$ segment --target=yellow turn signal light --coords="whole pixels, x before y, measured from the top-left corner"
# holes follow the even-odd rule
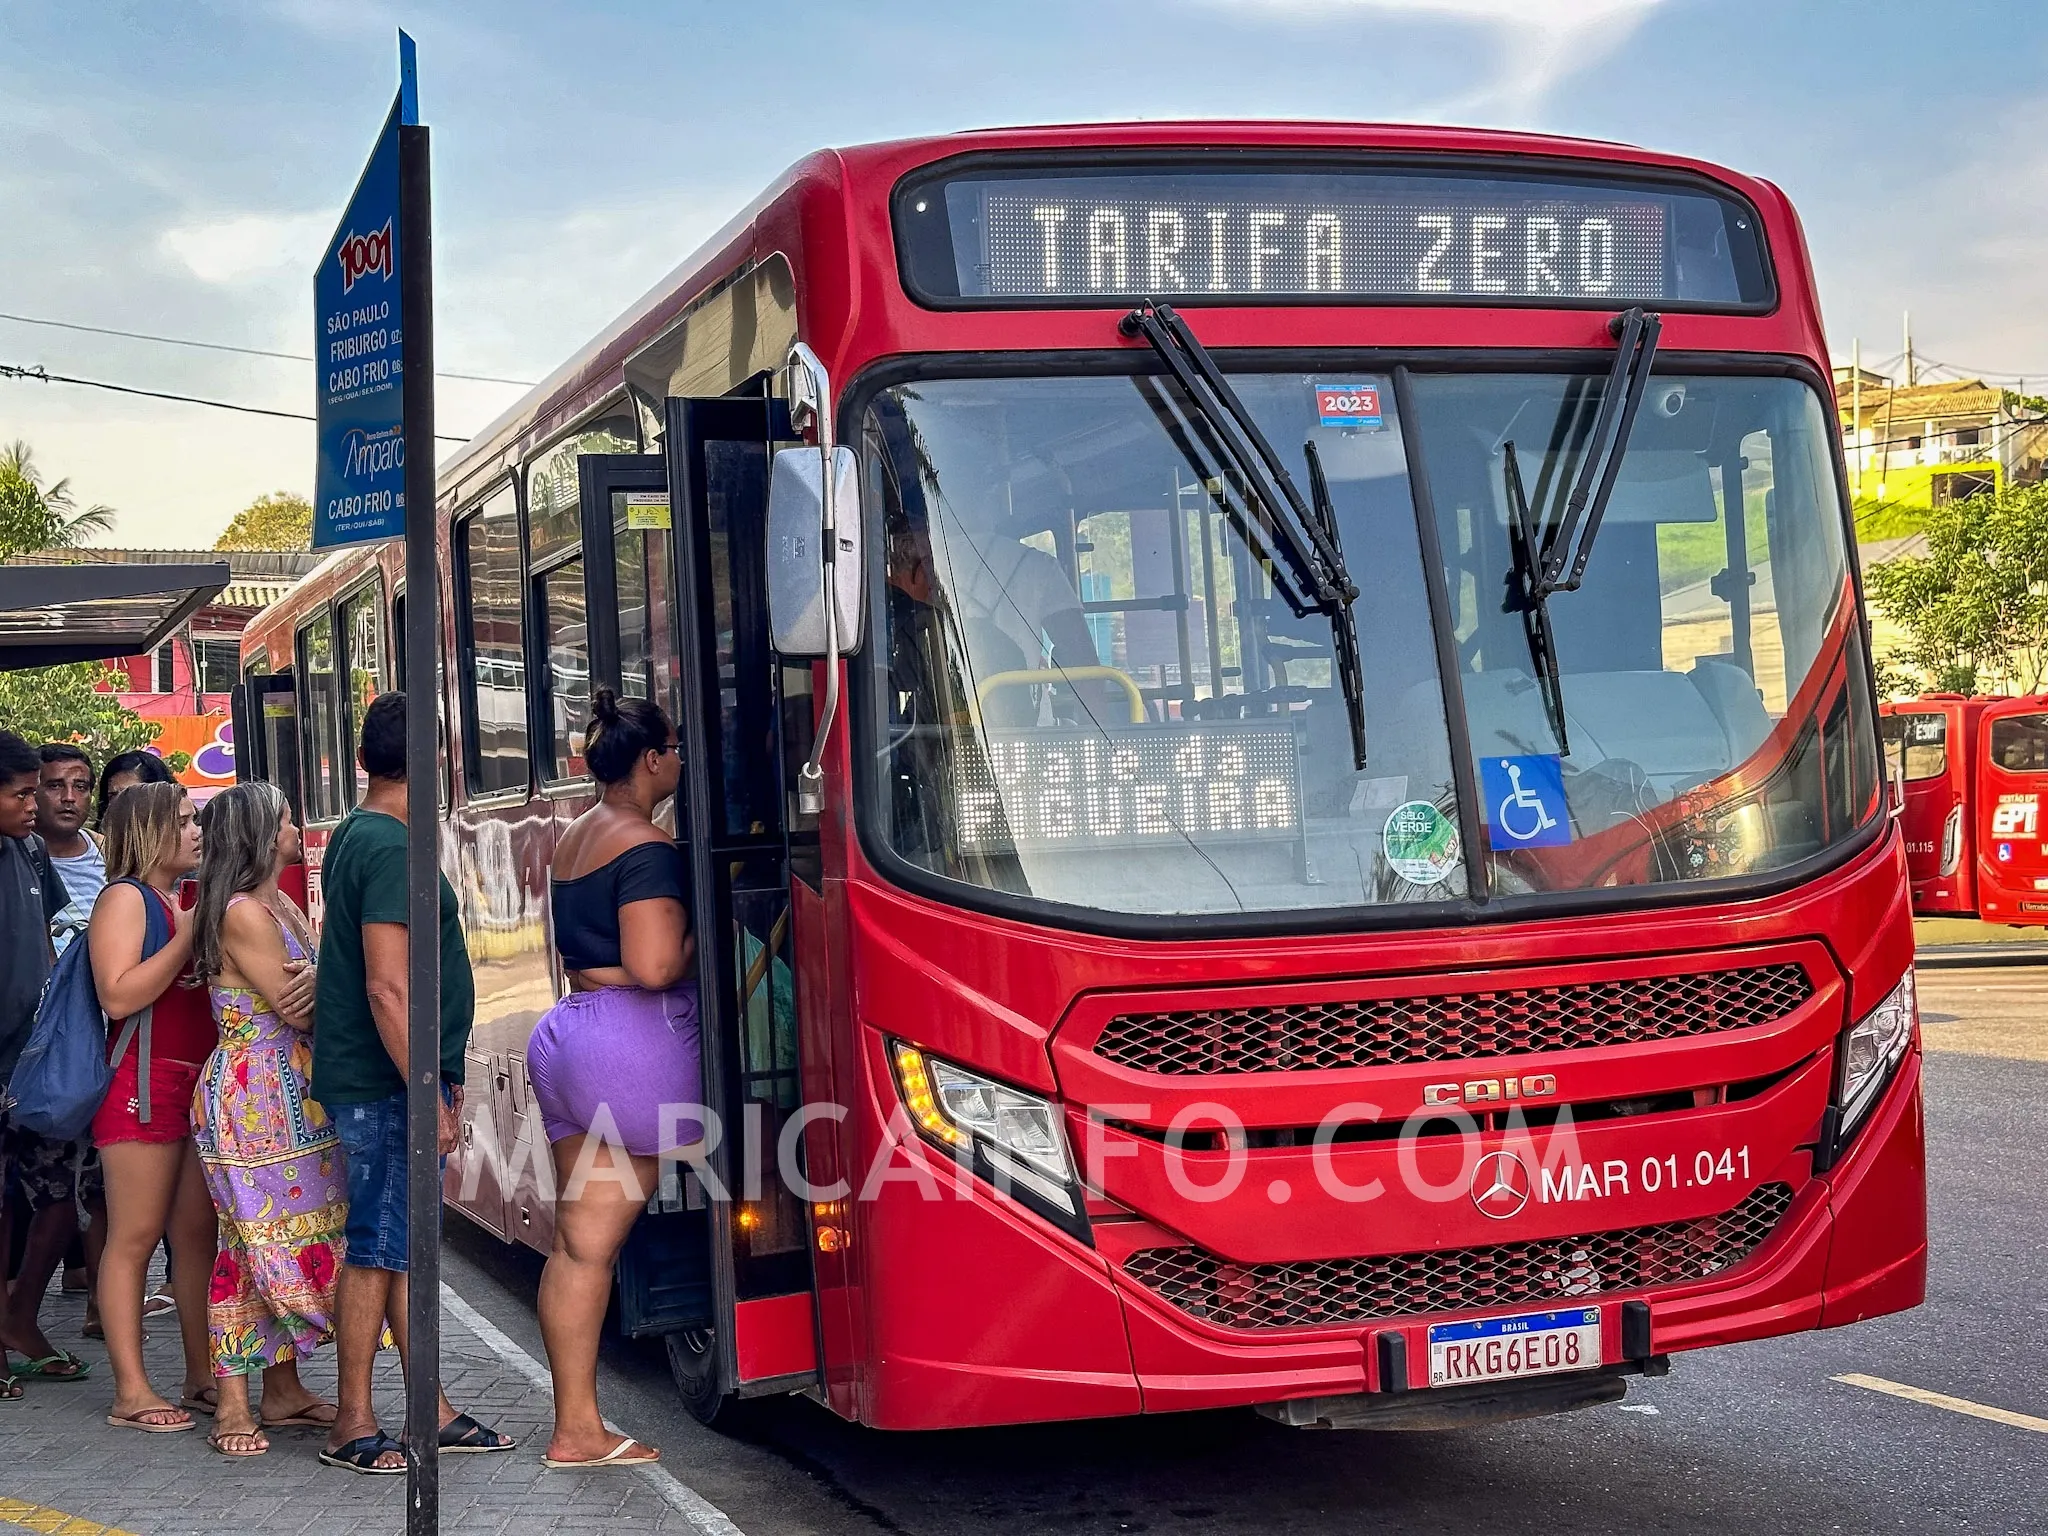
[[[966,1145],[968,1138],[940,1110],[922,1052],[906,1045],[897,1045],[894,1050],[894,1060],[901,1090],[907,1108],[922,1130],[936,1139],[953,1146]]]

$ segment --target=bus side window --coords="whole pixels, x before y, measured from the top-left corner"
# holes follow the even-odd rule
[[[528,788],[530,774],[519,529],[514,491],[508,482],[475,514],[458,524],[458,633],[464,662],[458,667],[466,722],[465,771],[471,793],[485,796]]]
[[[335,673],[333,622],[330,613],[322,612],[298,632],[297,643],[301,689],[300,723],[303,743],[301,754],[306,819],[316,822],[340,816],[342,808],[341,773],[336,751],[341,738],[340,704]]]
[[[348,669],[345,693],[342,698],[340,743],[344,761],[350,766],[343,776],[345,783],[352,772],[351,804],[360,802],[368,787],[367,775],[355,760],[361,722],[370,702],[384,689],[384,659],[386,652],[379,589],[375,584],[361,589],[342,604],[341,611],[341,639]]]
[[[590,687],[590,653],[582,556],[580,552],[532,578],[534,622],[538,632],[543,670],[540,677],[541,713],[548,749],[544,772],[549,781],[559,781],[584,777],[588,771],[583,752],[589,713]]]
[[[438,756],[440,767],[438,802],[444,809],[450,804],[452,790],[452,771],[448,741],[444,648],[436,641],[436,701]],[[406,688],[406,670],[405,595],[402,589],[393,597],[390,607],[390,645],[392,688],[401,691]]]

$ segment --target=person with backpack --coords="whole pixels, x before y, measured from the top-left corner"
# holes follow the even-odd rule
[[[49,924],[68,899],[34,832],[41,767],[39,753],[18,735],[0,729],[0,1092],[5,1090],[35,1023],[37,1006],[54,959]],[[6,1284],[0,1284],[0,1404],[21,1398],[23,1377],[61,1379],[84,1373],[51,1348],[38,1325],[35,1304],[22,1316],[9,1306]],[[7,1195],[16,1150],[24,1140],[0,1110],[0,1282],[4,1281],[5,1256],[12,1251]],[[9,1364],[9,1350],[24,1353],[32,1363],[20,1377]]]
[[[175,899],[176,886],[199,864],[200,829],[185,788],[175,784],[141,784],[122,793],[108,808],[105,825],[108,883],[96,903],[86,937],[95,989],[119,1051],[108,1092],[92,1122],[92,1137],[102,1151],[109,1230],[99,1278],[102,1322],[116,1391],[107,1422],[153,1434],[191,1430],[193,1411],[212,1414],[216,1403],[207,1324],[208,1286],[216,1255],[216,1215],[192,1136],[192,1102],[203,1064],[216,1045],[207,992],[181,982],[189,970],[194,929]],[[169,1229],[173,1285],[184,1351],[182,1407],[158,1395],[147,1378],[142,1349],[143,1288],[150,1255]]]

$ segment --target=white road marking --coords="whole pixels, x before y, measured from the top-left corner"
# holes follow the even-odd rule
[[[507,1366],[551,1397],[552,1383],[548,1370],[443,1282],[440,1290],[444,1307]],[[703,1536],[744,1536],[743,1532],[719,1509],[656,1463],[634,1468],[672,1508],[676,1509]],[[625,1433],[607,1420],[606,1428],[614,1433]]]
[[[2041,1434],[2048,1434],[2048,1419],[1981,1404],[1968,1400],[1859,1373],[1834,1376],[1835,1381],[1930,1406]]]
[[[1661,1410],[1655,1406],[1644,1404],[1633,1405],[1623,1404],[1620,1411],[1659,1417]]]

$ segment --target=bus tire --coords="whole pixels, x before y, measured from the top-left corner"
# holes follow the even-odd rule
[[[722,1427],[731,1423],[738,1407],[738,1394],[721,1389],[726,1344],[719,1332],[713,1327],[685,1329],[664,1335],[671,1372],[686,1410],[694,1419],[708,1427]]]

